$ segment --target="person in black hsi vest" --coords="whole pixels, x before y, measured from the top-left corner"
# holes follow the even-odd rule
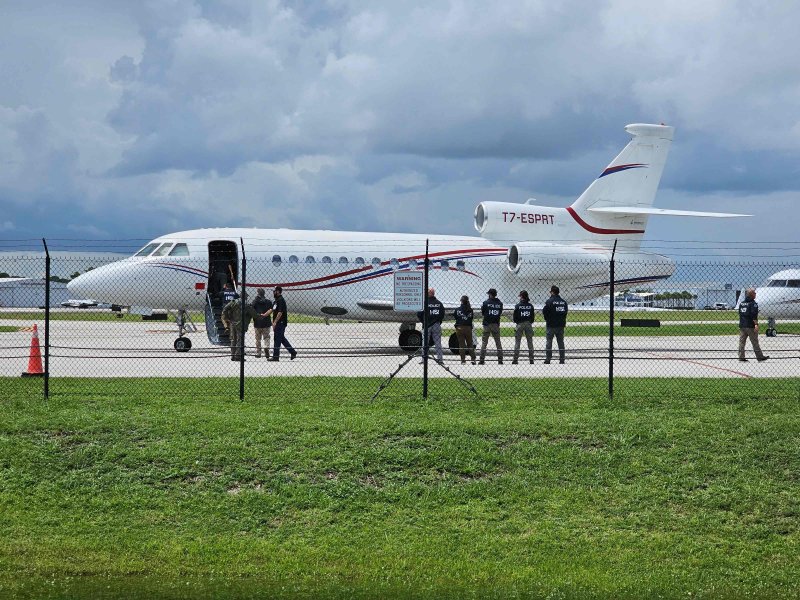
[[[568,305],[560,296],[560,290],[558,286],[552,285],[550,292],[550,296],[545,303],[542,310],[543,316],[546,323],[546,338],[545,359],[544,364],[550,364],[552,356],[552,342],[554,337],[556,338],[559,350],[559,363],[564,364],[565,360],[564,330],[568,312]]]
[[[503,304],[497,297],[497,293],[496,289],[492,288],[487,291],[489,298],[483,302],[481,310],[483,317],[483,324],[482,345],[480,355],[479,364],[484,364],[488,341],[490,336],[494,339],[497,347],[498,363],[503,365],[503,354],[500,336],[500,321],[503,309]]]
[[[473,311],[468,296],[464,295],[460,299],[461,304],[454,312],[456,334],[458,339],[461,362],[464,365],[466,361],[466,353],[469,352],[472,364],[476,364],[475,348],[472,342],[473,334]]]
[[[740,362],[747,362],[745,355],[745,347],[746,341],[749,337],[758,362],[766,361],[769,357],[763,354],[758,339],[758,321],[757,323],[759,308],[755,300],[757,291],[753,288],[748,288],[745,293],[745,299],[740,302],[738,310],[739,312],[739,325],[740,331],[738,353]]]
[[[443,356],[441,340],[442,335],[441,326],[444,316],[444,306],[435,296],[435,289],[431,287],[428,291],[428,320],[427,328],[424,332],[423,342],[424,350],[423,358],[420,362],[421,365],[424,361],[424,356],[428,355],[429,343],[430,338],[432,337],[436,352],[437,360],[440,364],[443,360]],[[424,313],[421,311],[416,314],[419,320],[424,323]]]
[[[534,311],[533,306],[529,300],[529,295],[526,290],[522,290],[519,294],[520,302],[516,304],[513,315],[513,320],[516,325],[515,336],[515,346],[512,364],[518,364],[522,336],[525,335],[527,342],[530,364],[534,364],[533,335],[533,328],[532,323],[534,319]]]

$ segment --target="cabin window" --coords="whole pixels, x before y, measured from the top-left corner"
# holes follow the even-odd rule
[[[277,255],[273,255],[272,260],[273,265],[277,267],[281,265],[282,261],[282,257],[281,256],[276,254]]]
[[[165,243],[160,246],[160,247],[151,255],[155,257],[158,256],[163,256],[167,255],[169,250],[172,246],[173,245],[170,241],[170,243]]]
[[[177,243],[170,252],[168,256],[190,256],[189,250],[187,244],[183,243]]]
[[[365,263],[365,259],[362,257],[356,257],[354,262],[358,265],[364,265]]]
[[[457,270],[462,271],[466,270],[465,269],[465,261],[461,260],[459,260],[456,262],[456,266]]]
[[[768,287],[786,287],[787,280],[771,280]]]
[[[349,262],[348,258],[344,256],[343,256],[339,258],[339,264],[348,264]]]
[[[321,262],[325,264],[331,264],[332,262],[332,260],[330,256],[323,256]]]
[[[299,260],[297,256],[295,255],[290,255],[288,261],[290,263],[295,264],[299,262]]]
[[[394,258],[392,258],[390,262],[392,270],[398,270],[400,266],[398,259]]]
[[[315,262],[315,257],[311,256],[307,256],[305,260],[306,263],[309,264],[314,264]]]
[[[787,287],[794,288],[800,288],[800,280],[788,280],[787,285]]]
[[[374,257],[371,262],[373,268],[377,269],[381,266],[381,262],[380,258]]]
[[[440,263],[441,269],[444,270],[449,270],[449,261],[447,260],[442,260]]]
[[[158,242],[148,244],[133,256],[141,257],[148,256],[153,250],[159,246]]]

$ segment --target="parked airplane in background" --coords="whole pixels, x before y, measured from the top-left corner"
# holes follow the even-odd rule
[[[542,303],[551,284],[560,285],[563,295],[572,304],[608,294],[610,254],[617,240],[615,284],[621,290],[670,277],[675,267],[669,258],[639,250],[650,215],[714,217],[732,217],[745,215],[657,209],[652,206],[675,129],[665,125],[633,124],[625,128],[633,139],[571,206],[563,208],[500,202],[481,202],[475,209],[474,224],[481,237],[409,234],[224,228],[185,231],[158,237],[130,258],[94,269],[69,282],[68,289],[75,297],[93,297],[140,313],[160,307],[178,311],[179,336],[174,349],[186,352],[192,344],[184,335],[186,310],[205,310],[209,341],[224,345],[228,340],[218,328],[221,303],[216,297],[226,281],[241,284],[240,239],[248,256],[247,288],[282,286],[291,312],[317,316],[400,322],[399,344],[406,349],[419,347],[422,338],[413,313],[393,311],[393,272],[422,268],[426,239],[430,239],[430,284],[446,307],[457,307],[461,295],[466,294],[479,306],[489,288],[497,288],[499,297],[512,306],[520,289],[526,289]]]
[[[800,319],[800,269],[789,269],[777,272],[769,277],[762,287],[756,287],[756,300],[759,306],[759,316],[762,318],[766,317],[768,322],[766,334],[769,338],[777,335],[776,324],[777,318],[790,319]],[[740,300],[744,299],[744,291],[740,295]]]

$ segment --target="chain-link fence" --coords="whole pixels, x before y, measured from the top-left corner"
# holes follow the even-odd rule
[[[565,393],[580,393],[590,379],[607,381],[609,393],[625,385],[626,378],[654,378],[653,393],[658,394],[658,378],[686,377],[697,387],[729,378],[797,378],[800,355],[800,271],[779,262],[680,262],[624,251],[588,250],[581,257],[568,259],[534,251],[513,255],[502,248],[430,248],[427,264],[424,240],[393,251],[383,242],[351,244],[348,251],[326,252],[324,244],[253,246],[232,242],[210,242],[201,257],[187,244],[172,242],[145,248],[138,257],[3,255],[0,262],[0,376],[13,379],[28,374],[29,382],[15,384],[13,393],[33,396],[56,391],[63,378],[81,378],[88,393],[96,382],[109,378],[178,378],[187,394],[203,396],[211,378],[230,378],[230,396],[259,392],[243,382],[251,378],[267,389],[275,389],[276,378],[303,378],[300,387],[312,395],[319,378],[368,378],[371,390],[420,397],[430,389],[455,389],[488,397],[536,393],[536,380],[556,380]],[[434,292],[429,301],[441,303],[442,322],[433,314],[426,362],[422,321],[415,310],[397,310],[397,275],[423,272]],[[740,355],[740,303],[745,288],[757,288],[759,336],[745,338],[744,355]],[[569,305],[560,349],[561,332],[554,320],[549,329],[542,314],[546,302],[557,295]],[[516,311],[523,289],[532,303],[532,326]],[[454,312],[474,314],[456,329]],[[498,303],[503,305],[496,325],[489,314]],[[496,301],[486,309],[489,289],[497,290]],[[246,291],[244,306],[230,300]],[[282,287],[281,302],[275,296],[276,285]],[[242,315],[247,329],[241,339]],[[752,345],[758,340],[763,355]]]

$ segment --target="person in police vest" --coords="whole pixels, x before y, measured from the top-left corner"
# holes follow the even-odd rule
[[[468,296],[464,295],[460,299],[461,304],[454,312],[456,334],[458,339],[461,362],[464,365],[466,361],[466,352],[468,351],[471,357],[472,365],[476,364],[476,359],[475,350],[472,342],[473,332],[473,311]]]
[[[444,306],[435,296],[435,289],[431,287],[428,291],[428,299],[427,316],[428,324],[427,328],[424,332],[423,344],[424,348],[423,358],[420,363],[424,362],[424,356],[428,355],[429,343],[430,338],[432,336],[436,352],[437,362],[443,362],[443,356],[441,340],[442,335],[441,326],[444,316]],[[424,323],[424,313],[421,311],[416,314],[419,320]]]
[[[758,339],[758,321],[757,323],[759,309],[756,300],[756,289],[750,288],[745,291],[745,299],[740,302],[739,307],[739,325],[740,331],[738,353],[740,362],[747,362],[745,355],[745,347],[746,341],[749,337],[758,362],[766,361],[769,357],[764,355],[760,347]]]
[[[558,286],[552,285],[550,292],[550,296],[544,304],[542,311],[546,325],[546,348],[544,364],[550,364],[552,355],[552,346],[553,338],[556,338],[559,350],[559,363],[564,365],[565,359],[564,330],[568,312],[568,307],[567,302],[560,297],[560,290]]]
[[[235,299],[239,298],[239,296],[232,287],[231,283],[226,281],[221,292],[221,296],[222,300],[225,305]]]
[[[503,364],[503,354],[500,336],[500,321],[503,309],[503,304],[497,297],[497,293],[496,289],[492,288],[487,291],[489,298],[483,302],[481,310],[483,317],[483,326],[482,345],[480,355],[479,364],[484,364],[488,341],[490,336],[493,337],[496,344],[499,364]]]
[[[515,346],[512,364],[518,364],[522,335],[526,337],[529,355],[530,364],[534,364],[533,337],[533,329],[534,311],[533,306],[529,300],[529,295],[526,290],[522,290],[519,294],[519,303],[516,304],[513,315],[513,320],[516,325],[515,336]]]
[[[222,312],[221,319],[230,336],[231,360],[238,361],[242,358],[241,350],[242,316],[242,302],[246,302],[247,293],[243,291],[241,298],[236,298],[225,305]],[[244,331],[246,332],[249,326],[250,320],[256,318],[258,315],[251,305],[245,303],[244,310]]]

